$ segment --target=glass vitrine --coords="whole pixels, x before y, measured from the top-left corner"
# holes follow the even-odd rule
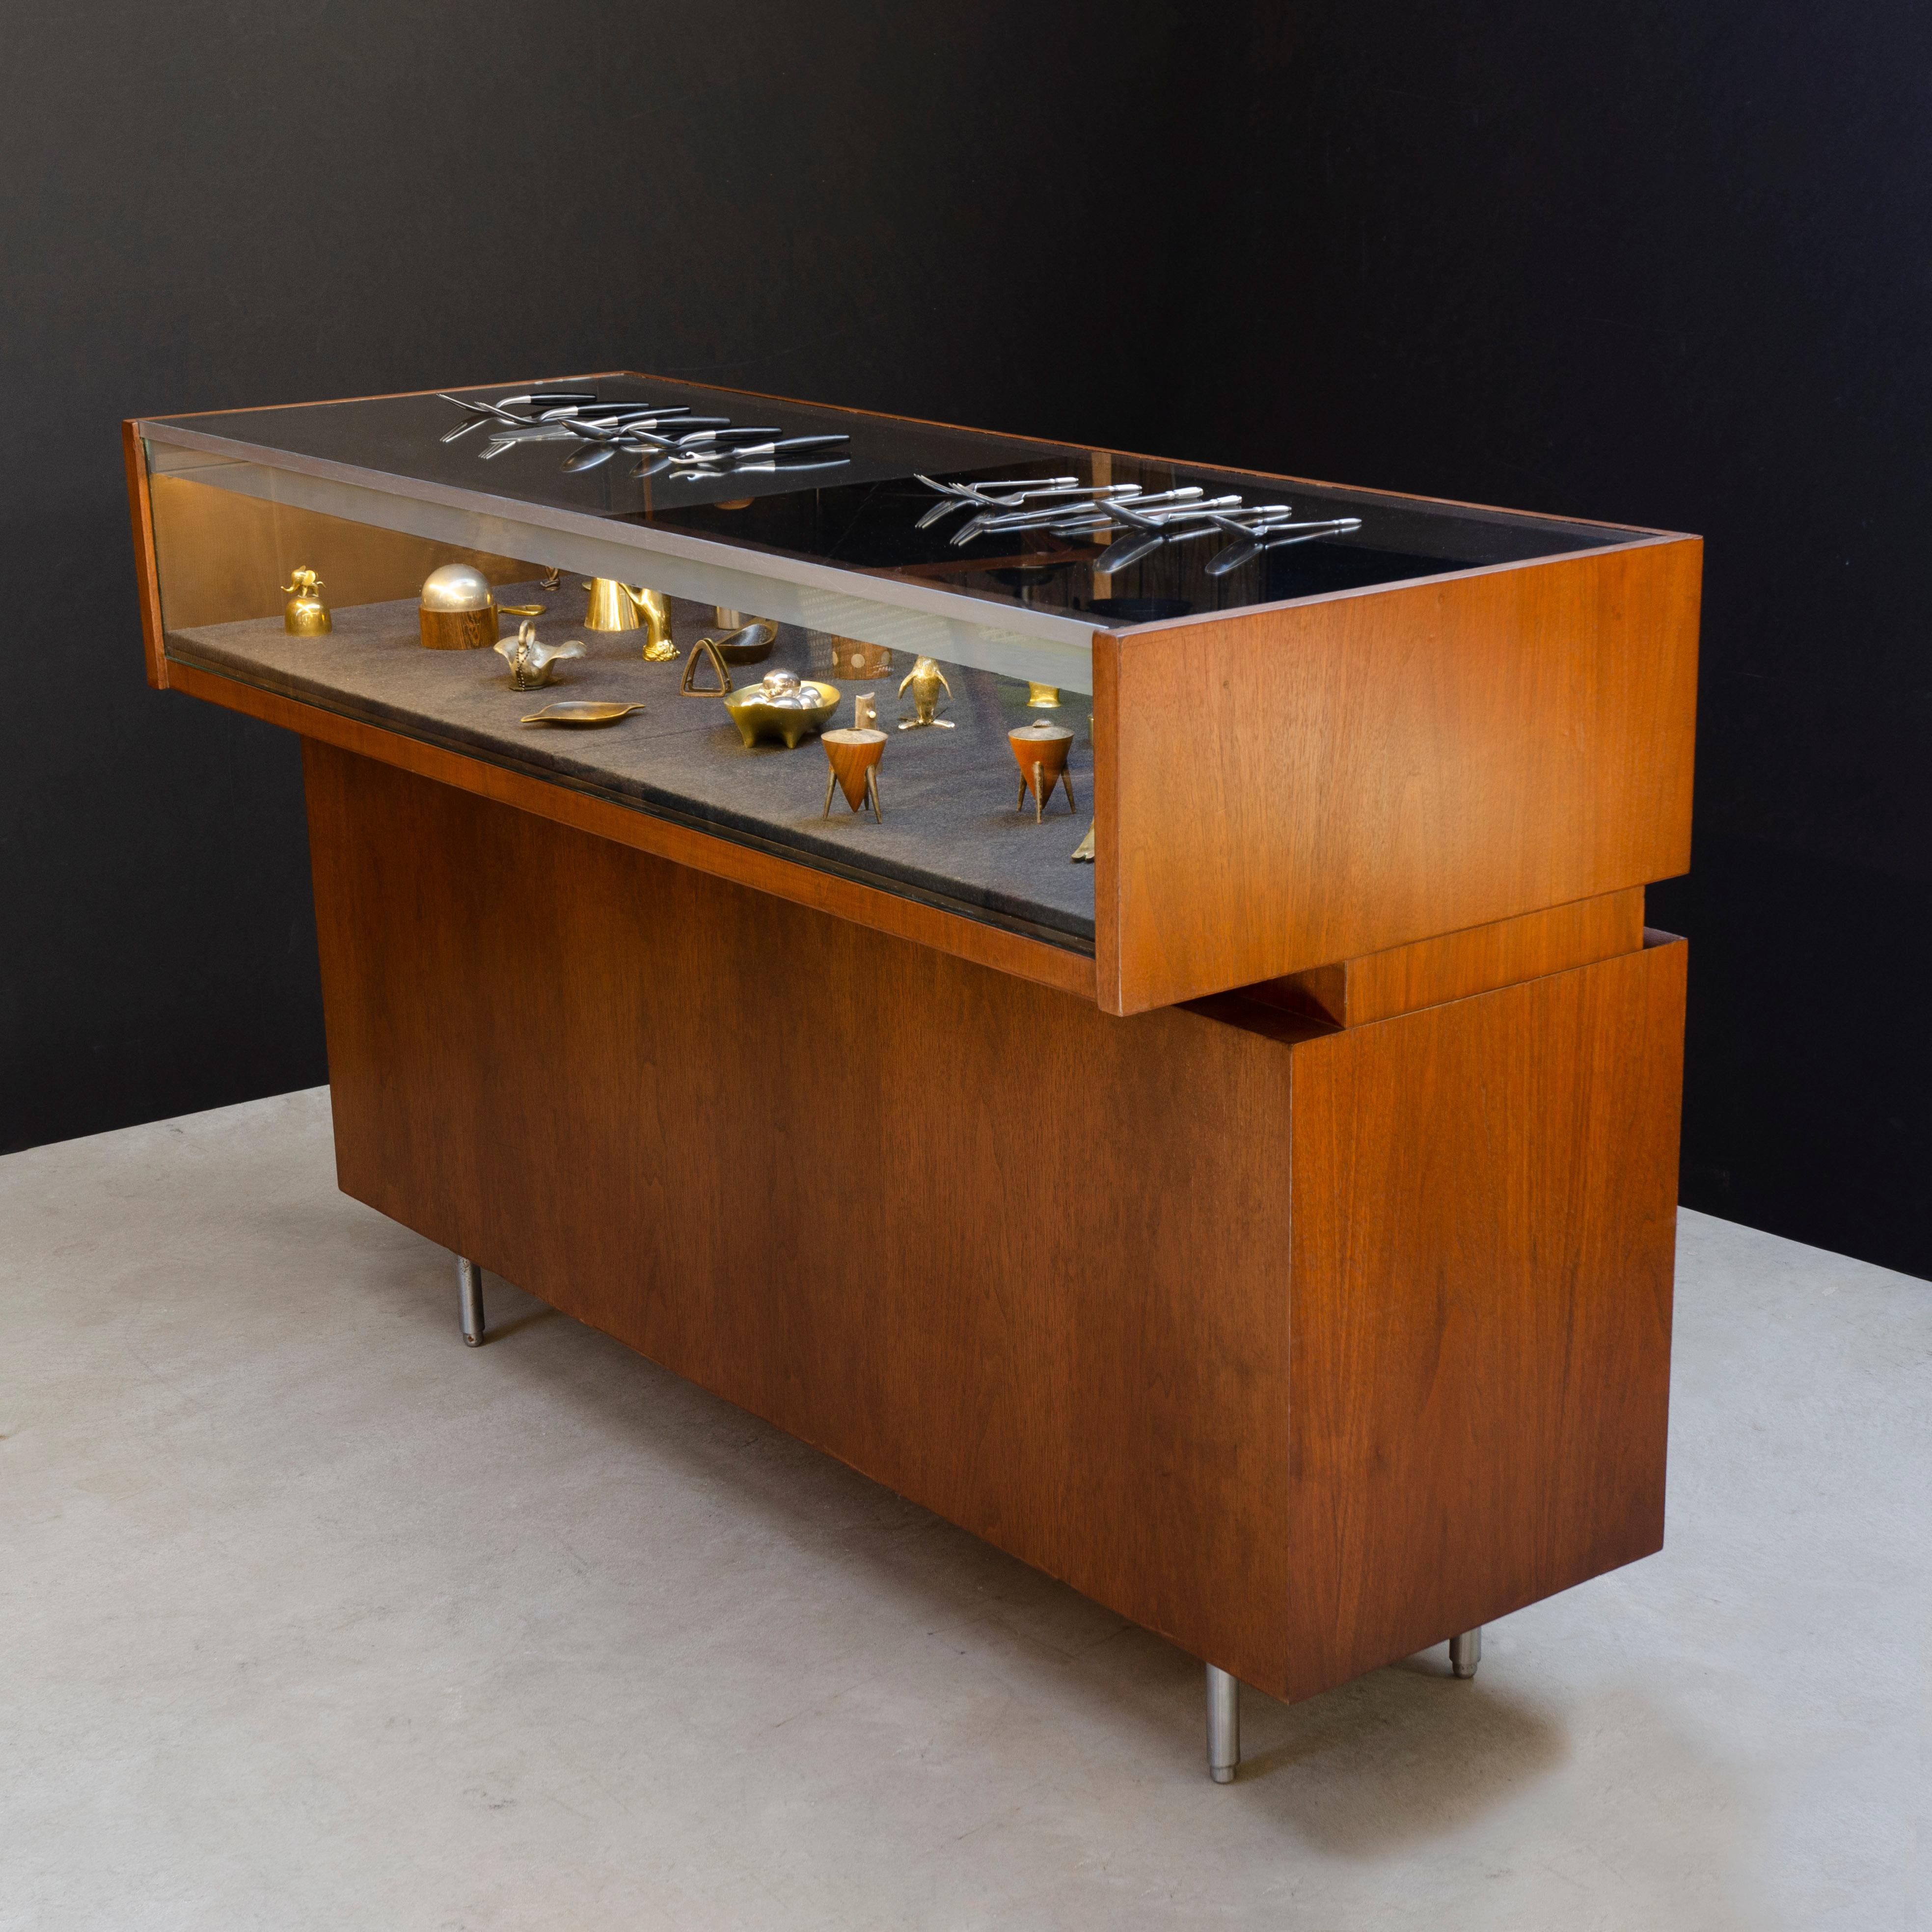
[[[1138,639],[1205,638],[1290,610],[1628,545],[1648,533],[956,429],[632,375],[608,373],[456,391],[142,421],[134,426],[152,537],[159,679],[175,664],[542,777],[1078,952],[1096,947],[1095,814],[1131,737],[1096,670]],[[633,707],[610,722],[580,722],[556,707]]]

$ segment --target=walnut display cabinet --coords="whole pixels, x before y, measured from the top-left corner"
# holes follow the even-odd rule
[[[847,1462],[1204,1659],[1213,1774],[1234,1774],[1240,1680],[1298,1700],[1443,1640],[1470,1675],[1485,1622],[1661,1546],[1685,947],[1643,926],[1643,887],[1688,868],[1700,547],[1697,540],[974,432],[621,374],[130,423],[127,458],[151,681],[290,728],[302,738],[340,1185],[455,1253],[465,1337],[482,1340],[487,1269]],[[490,642],[581,646],[534,690]],[[554,703],[641,706],[601,728],[524,722]],[[796,732],[745,739],[724,679]],[[831,758],[878,758],[851,810]]]

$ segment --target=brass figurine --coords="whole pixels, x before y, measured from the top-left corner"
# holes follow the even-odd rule
[[[1064,784],[1071,811],[1078,812],[1067,764],[1074,734],[1069,728],[1042,718],[1009,732],[1009,741],[1021,773],[1020,793],[1016,809],[1023,809],[1028,792],[1032,792],[1037,824],[1042,818],[1044,803]]]
[[[328,608],[319,594],[322,582],[314,570],[304,567],[293,570],[290,584],[280,586],[284,592],[291,593],[284,610],[284,629],[290,634],[304,636],[322,635],[332,632],[332,620]]]
[[[1030,709],[1050,709],[1060,707],[1060,700],[1058,688],[1048,684],[1029,680],[1029,694],[1027,704]]]
[[[580,640],[572,640],[554,646],[537,641],[532,625],[526,620],[520,624],[517,637],[498,642],[495,648],[509,666],[512,687],[520,690],[535,689],[553,682],[557,661],[584,657],[586,649]]]
[[[498,635],[498,615],[490,584],[480,570],[468,564],[453,563],[431,572],[422,587],[419,612],[421,641],[425,648],[442,650],[472,649],[495,645]]]
[[[764,736],[780,738],[788,749],[795,748],[805,736],[819,732],[832,716],[841,698],[838,687],[817,680],[802,681],[790,670],[775,670],[766,674],[759,685],[724,694],[722,700],[748,749]]]
[[[1090,826],[1070,856],[1070,862],[1093,863],[1095,860],[1095,826]]]
[[[829,818],[835,788],[842,790],[853,814],[858,814],[868,804],[876,822],[884,822],[878,797],[876,772],[887,734],[875,728],[858,728],[826,731],[820,737],[830,767],[822,817]]]
[[[943,688],[950,700],[952,695],[948,682],[935,661],[929,656],[920,656],[898,687],[898,694],[903,697],[909,685],[912,688],[915,710],[914,718],[900,720],[898,728],[902,730],[925,727],[954,729],[952,722],[935,716],[938,694]]]
[[[588,580],[583,586],[590,593],[585,628],[604,632],[626,632],[642,628],[646,632],[642,656],[649,662],[662,662],[675,658],[678,651],[671,640],[670,617],[665,600],[661,593],[608,578]]]

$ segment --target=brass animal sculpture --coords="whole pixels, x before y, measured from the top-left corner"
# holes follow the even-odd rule
[[[925,727],[955,729],[952,722],[935,716],[939,692],[943,688],[949,699],[952,695],[948,682],[936,662],[929,656],[920,656],[898,688],[898,694],[903,697],[908,686],[911,687],[915,710],[914,718],[900,720],[898,728],[902,730]]]
[[[320,593],[322,584],[314,570],[304,567],[292,570],[291,582],[280,587],[288,598],[284,612],[285,629],[291,634],[310,636],[325,634],[332,632],[332,618]]]

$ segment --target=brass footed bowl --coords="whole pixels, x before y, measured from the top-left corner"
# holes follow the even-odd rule
[[[808,706],[780,706],[772,704],[761,684],[725,694],[722,700],[747,748],[764,737],[782,739],[788,748],[795,748],[805,737],[818,734],[835,713],[842,699],[838,688],[820,680],[800,680],[800,690],[816,692],[818,701]]]

